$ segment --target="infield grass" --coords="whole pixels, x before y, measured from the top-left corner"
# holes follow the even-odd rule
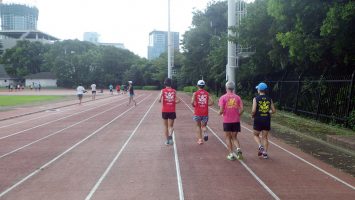
[[[24,96],[0,96],[0,106],[13,106],[30,104],[37,103],[45,102],[49,101],[53,101],[65,98],[65,96],[51,95],[40,95],[42,96],[36,95],[26,95]]]

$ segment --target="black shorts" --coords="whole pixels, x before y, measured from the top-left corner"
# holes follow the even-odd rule
[[[174,112],[162,112],[162,118],[166,120],[167,119],[176,119],[176,113]]]
[[[271,125],[270,121],[260,121],[254,120],[253,129],[257,131],[261,131],[265,130],[266,131],[270,131],[271,127]]]
[[[234,123],[223,123],[223,128],[225,132],[240,132],[241,130],[240,122],[236,122]]]
[[[92,94],[96,94],[96,91],[92,91]]]

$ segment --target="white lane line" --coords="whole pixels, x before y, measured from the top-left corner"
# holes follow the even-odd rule
[[[329,176],[339,182],[345,185],[354,190],[355,190],[355,187],[343,180],[328,172],[312,163],[295,154],[284,148],[275,143],[270,140],[269,141],[270,143],[282,150],[288,153],[305,163],[313,167],[319,171]],[[250,129],[243,125],[241,126],[252,133],[253,133],[253,130]],[[209,108],[212,110],[217,113],[218,113],[218,111],[212,108]]]
[[[111,124],[119,118],[134,108],[136,107],[131,107],[113,119],[109,122],[102,126],[98,129],[86,137],[69,148],[65,151],[54,158],[31,173],[13,185],[7,189],[0,193],[0,198],[7,194],[7,193],[11,191],[29,179],[40,172],[53,163],[68,153],[87,140]],[[151,93],[150,95],[147,96],[151,96]],[[143,101],[142,99],[141,103]]]
[[[244,161],[240,160],[238,160],[247,170],[259,183],[274,199],[279,200],[281,199],[264,183],[250,168],[246,165]],[[208,126],[207,127],[215,136],[227,149],[227,146],[223,140]],[[189,105],[183,100],[181,99],[188,108],[193,112],[193,111]]]
[[[176,143],[175,136],[175,132],[173,132],[173,135],[172,133],[174,143],[173,144],[174,148],[174,152],[175,162],[177,178],[179,194],[179,198],[180,200],[184,200],[184,196],[182,180],[180,169],[179,158],[178,156]]]
[[[282,150],[290,154],[300,160],[313,167],[323,173],[329,176],[339,182],[349,187],[354,190],[355,190],[355,187],[332,174],[319,167],[312,163],[295,154],[284,148],[273,142],[269,140],[270,143]],[[253,131],[246,127],[242,125],[243,128],[251,132],[253,132]]]
[[[0,136],[0,140],[1,140],[17,135],[33,129],[47,125],[52,123],[55,122],[59,121],[63,119],[69,118],[69,117],[77,115],[94,109],[98,107],[101,107],[99,106],[95,107],[76,113],[63,117],[62,117],[58,119],[47,122],[33,127],[16,132],[12,134],[1,137]],[[108,103],[104,105],[110,104],[111,103]]]
[[[1,155],[0,158],[1,159],[9,155],[25,148],[43,140],[55,135],[59,133],[64,131],[65,130],[75,126],[91,119],[106,112],[118,107],[127,103],[125,102],[122,103],[117,105],[101,112],[94,115],[86,119],[80,121],[76,123],[64,128],[46,136],[39,139],[14,150],[5,154]],[[142,101],[148,97],[148,96],[144,98],[143,97]]]
[[[57,114],[72,110],[73,109],[66,109],[68,110],[63,110],[59,112],[52,113],[47,115],[41,116],[34,118],[18,122],[12,123],[13,124],[9,124],[2,126],[0,126],[0,130],[2,128],[10,127],[8,126],[13,126],[19,124],[24,123],[35,120],[42,118],[44,118],[48,116]],[[106,103],[98,106],[92,107],[95,108],[106,105],[111,103],[113,102],[108,102],[110,103]],[[88,104],[87,104],[83,106],[86,106],[84,107],[89,106]],[[122,99],[118,99],[121,100],[125,98],[120,98]],[[106,100],[106,99],[107,98],[103,99]],[[93,104],[89,104],[91,105]]]
[[[106,177],[108,173],[109,173],[113,166],[116,162],[128,144],[137,131],[140,126],[145,119],[148,114],[159,97],[159,95],[154,101],[146,112],[145,114],[140,121],[131,134],[124,144],[118,152],[114,158],[108,166],[102,175],[99,179],[86,197],[85,200],[87,200],[91,199],[98,188]]]

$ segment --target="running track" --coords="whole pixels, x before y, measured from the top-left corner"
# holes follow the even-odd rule
[[[11,119],[0,121],[0,199],[23,200],[70,200],[91,199],[95,200],[120,199],[170,200],[195,199],[201,200],[258,199],[355,199],[355,178],[340,171],[272,137],[269,149],[270,158],[266,160],[257,158],[255,146],[249,125],[243,124],[242,132],[239,136],[245,161],[229,161],[225,158],[227,153],[220,118],[214,109],[210,109],[209,132],[210,140],[201,146],[196,143],[191,109],[189,105],[190,97],[184,94],[180,94],[182,101],[177,107],[177,119],[175,125],[175,142],[173,146],[165,146],[162,131],[161,106],[157,101],[159,92],[138,91],[136,96],[137,106],[127,106],[127,95],[115,96],[111,98],[102,98],[95,101],[88,101],[81,105],[70,105],[52,113],[42,112]]]

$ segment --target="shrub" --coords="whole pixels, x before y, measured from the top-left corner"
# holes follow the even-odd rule
[[[143,90],[158,90],[159,89],[158,86],[143,86]]]
[[[184,93],[185,92],[189,92],[192,93],[198,90],[197,89],[195,86],[187,86],[183,88]]]

